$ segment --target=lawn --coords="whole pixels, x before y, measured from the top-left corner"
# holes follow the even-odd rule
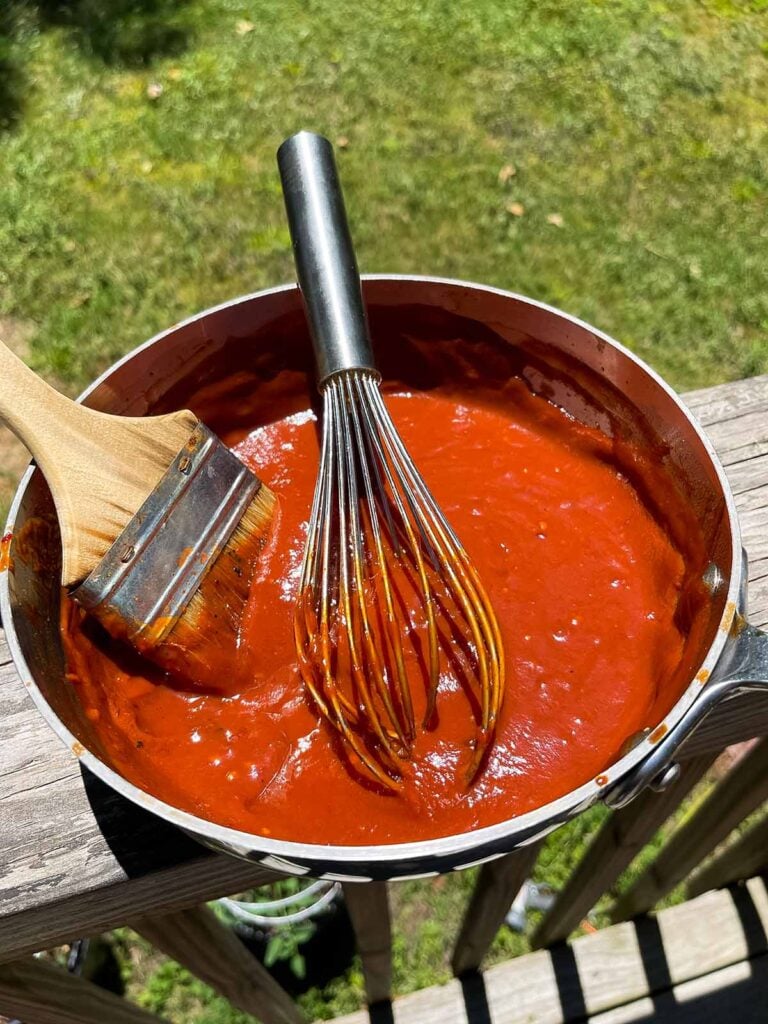
[[[71,394],[124,352],[179,318],[229,297],[292,279],[293,269],[273,151],[284,136],[303,126],[326,132],[336,143],[361,265],[367,271],[450,275],[524,292],[591,321],[637,351],[682,390],[768,370],[768,0],[409,0],[241,0],[3,0],[0,22],[0,331],[35,367]],[[468,873],[429,885],[410,883],[399,894],[396,985],[400,992],[447,976],[446,951],[471,879]],[[238,1024],[243,1018],[130,938],[119,945],[131,994],[183,1024]],[[537,872],[552,883],[561,882],[601,814],[599,810],[550,840]],[[356,1006],[362,995],[358,969],[328,992],[306,996],[306,1006],[317,1015]],[[524,939],[505,932],[493,949],[496,958],[522,951]],[[16,472],[10,454],[0,469],[0,506],[6,502]],[[413,911],[422,901],[434,909],[426,922]]]

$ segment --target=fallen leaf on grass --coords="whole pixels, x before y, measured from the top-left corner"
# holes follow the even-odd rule
[[[500,184],[506,184],[516,173],[516,167],[512,164],[506,164],[499,170],[498,179]]]
[[[507,204],[505,208],[507,212],[516,217],[521,217],[525,212],[525,208],[523,204],[519,202],[512,202]]]
[[[247,20],[241,20],[236,23],[235,30],[238,35],[243,36],[251,32],[255,29],[255,24]]]
[[[547,215],[546,219],[548,223],[559,228],[563,228],[564,222],[562,215],[558,213],[552,213]]]

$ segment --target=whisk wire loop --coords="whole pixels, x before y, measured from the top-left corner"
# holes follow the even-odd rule
[[[392,458],[392,448],[388,435],[397,433],[381,398],[377,381],[363,378],[360,383],[361,404],[366,414],[369,427],[369,437],[385,476],[406,544],[406,549],[415,567],[421,594],[421,607],[426,618],[427,634],[429,685],[427,710],[425,717],[426,725],[432,720],[439,681],[439,643],[433,596],[425,563],[423,546],[417,539],[413,523],[424,540],[425,535],[398,461]],[[395,529],[397,551],[402,540]]]
[[[358,688],[364,712],[374,729],[377,738],[388,755],[394,754],[391,740],[384,723],[375,710],[368,679],[368,669],[385,708],[389,722],[395,733],[404,742],[380,665],[366,604],[366,583],[364,576],[363,532],[360,525],[358,483],[358,461],[354,447],[354,436],[349,420],[349,409],[345,400],[343,379],[336,378],[327,390],[340,426],[336,436],[337,455],[339,466],[339,483],[337,495],[340,537],[338,575],[338,591],[342,621],[346,625],[345,636],[353,678]]]
[[[360,710],[337,683],[339,653],[335,635],[341,590],[333,581],[334,572],[340,573],[342,578],[349,577],[347,545],[337,545],[333,529],[334,496],[342,524],[342,536],[347,534],[345,518],[348,495],[333,484],[335,480],[344,478],[344,460],[339,443],[342,428],[338,406],[331,397],[326,405],[323,423],[320,470],[308,527],[308,534],[294,623],[296,643],[302,677],[319,710],[340,734],[371,774],[387,788],[393,788],[393,780],[369,754],[362,739],[357,733],[360,723]],[[356,673],[358,685],[362,684],[362,709],[367,722],[378,723],[378,718],[372,706],[365,678]],[[357,663],[355,635],[346,630],[351,666]],[[377,728],[376,735],[391,762],[391,745],[384,731]],[[350,603],[341,595],[341,617],[351,623]]]
[[[383,638],[394,663],[394,679],[397,697],[401,711],[401,719],[395,714],[386,684],[372,631],[367,633],[370,645],[370,655],[375,668],[377,684],[395,730],[405,750],[409,750],[415,735],[415,725],[402,648],[399,642],[399,628],[395,609],[389,570],[385,553],[371,471],[372,466],[379,485],[379,505],[384,511],[393,535],[394,530],[377,464],[371,461],[360,419],[358,395],[353,389],[360,387],[360,376],[342,378],[356,444],[360,470],[366,499],[364,507],[374,548],[367,555],[373,561],[372,570],[380,581],[384,605],[385,630]],[[362,606],[361,611],[366,618],[363,583],[360,579],[358,591]],[[362,531],[356,537],[358,549],[362,548]]]
[[[408,453],[397,431],[387,429],[391,421],[378,388],[370,392],[372,407],[389,455],[394,463],[402,467],[402,487],[420,530],[435,553],[441,568],[450,581],[452,595],[461,607],[471,631],[479,671],[482,708],[481,728],[486,733],[494,727],[497,714],[497,683],[501,666],[498,660],[498,643],[486,644],[489,633],[496,639],[499,635],[491,630],[490,620],[496,621],[484,591],[463,547],[443,515]],[[434,710],[436,691],[436,686],[430,693],[430,701],[425,718],[426,725]]]

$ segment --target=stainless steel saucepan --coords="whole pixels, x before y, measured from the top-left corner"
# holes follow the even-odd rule
[[[768,637],[745,622],[741,612],[745,572],[733,499],[712,446],[673,391],[634,355],[600,331],[555,309],[514,294],[458,281],[411,277],[369,277],[364,282],[365,296],[384,379],[418,388],[430,386],[436,376],[500,389],[513,372],[580,420],[651,447],[671,487],[676,488],[702,534],[704,557],[694,570],[700,627],[689,641],[673,683],[656,703],[658,721],[631,739],[600,775],[537,809],[492,826],[429,841],[375,846],[306,845],[242,832],[213,823],[159,801],[122,777],[110,766],[65,676],[59,633],[59,541],[50,494],[38,469],[30,467],[19,486],[5,530],[12,533],[9,570],[0,573],[0,610],[15,665],[33,700],[54,730],[92,772],[124,796],[217,849],[290,873],[359,880],[413,877],[467,867],[534,841],[599,800],[617,807],[650,784],[661,787],[673,777],[676,749],[714,704],[743,690],[768,686]],[[314,395],[312,356],[298,290],[292,285],[250,295],[206,311],[154,337],[110,368],[82,395],[83,402],[107,412],[136,415],[189,406],[215,430],[238,423],[250,427],[304,408]],[[223,403],[229,423],[215,422]]]

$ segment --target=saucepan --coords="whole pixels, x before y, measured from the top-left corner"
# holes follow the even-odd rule
[[[580,420],[650,446],[698,529],[702,550],[688,571],[696,579],[697,629],[689,638],[672,686],[654,705],[657,720],[631,738],[599,775],[538,808],[495,825],[427,841],[373,846],[309,845],[236,831],[170,806],[129,782],[111,767],[66,678],[59,634],[59,540],[51,497],[41,473],[31,465],[18,488],[5,532],[10,533],[9,569],[0,573],[0,610],[16,669],[45,719],[88,769],[122,795],[215,848],[283,872],[344,880],[398,879],[456,870],[493,858],[536,840],[599,800],[618,807],[649,785],[661,789],[675,777],[675,752],[717,702],[768,684],[768,637],[745,621],[744,599],[746,569],[732,494],[710,442],[670,387],[634,355],[599,330],[552,307],[512,293],[465,282],[421,277],[375,276],[364,280],[364,292],[382,370],[388,382],[413,387],[427,386],[436,368],[470,388],[475,379],[500,385],[514,372]],[[304,406],[314,390],[311,351],[298,289],[288,285],[239,298],[196,315],[149,340],[106,371],[80,398],[92,407],[117,414],[140,415],[189,406],[216,430],[216,410],[226,406],[230,425],[240,417],[268,422]]]

